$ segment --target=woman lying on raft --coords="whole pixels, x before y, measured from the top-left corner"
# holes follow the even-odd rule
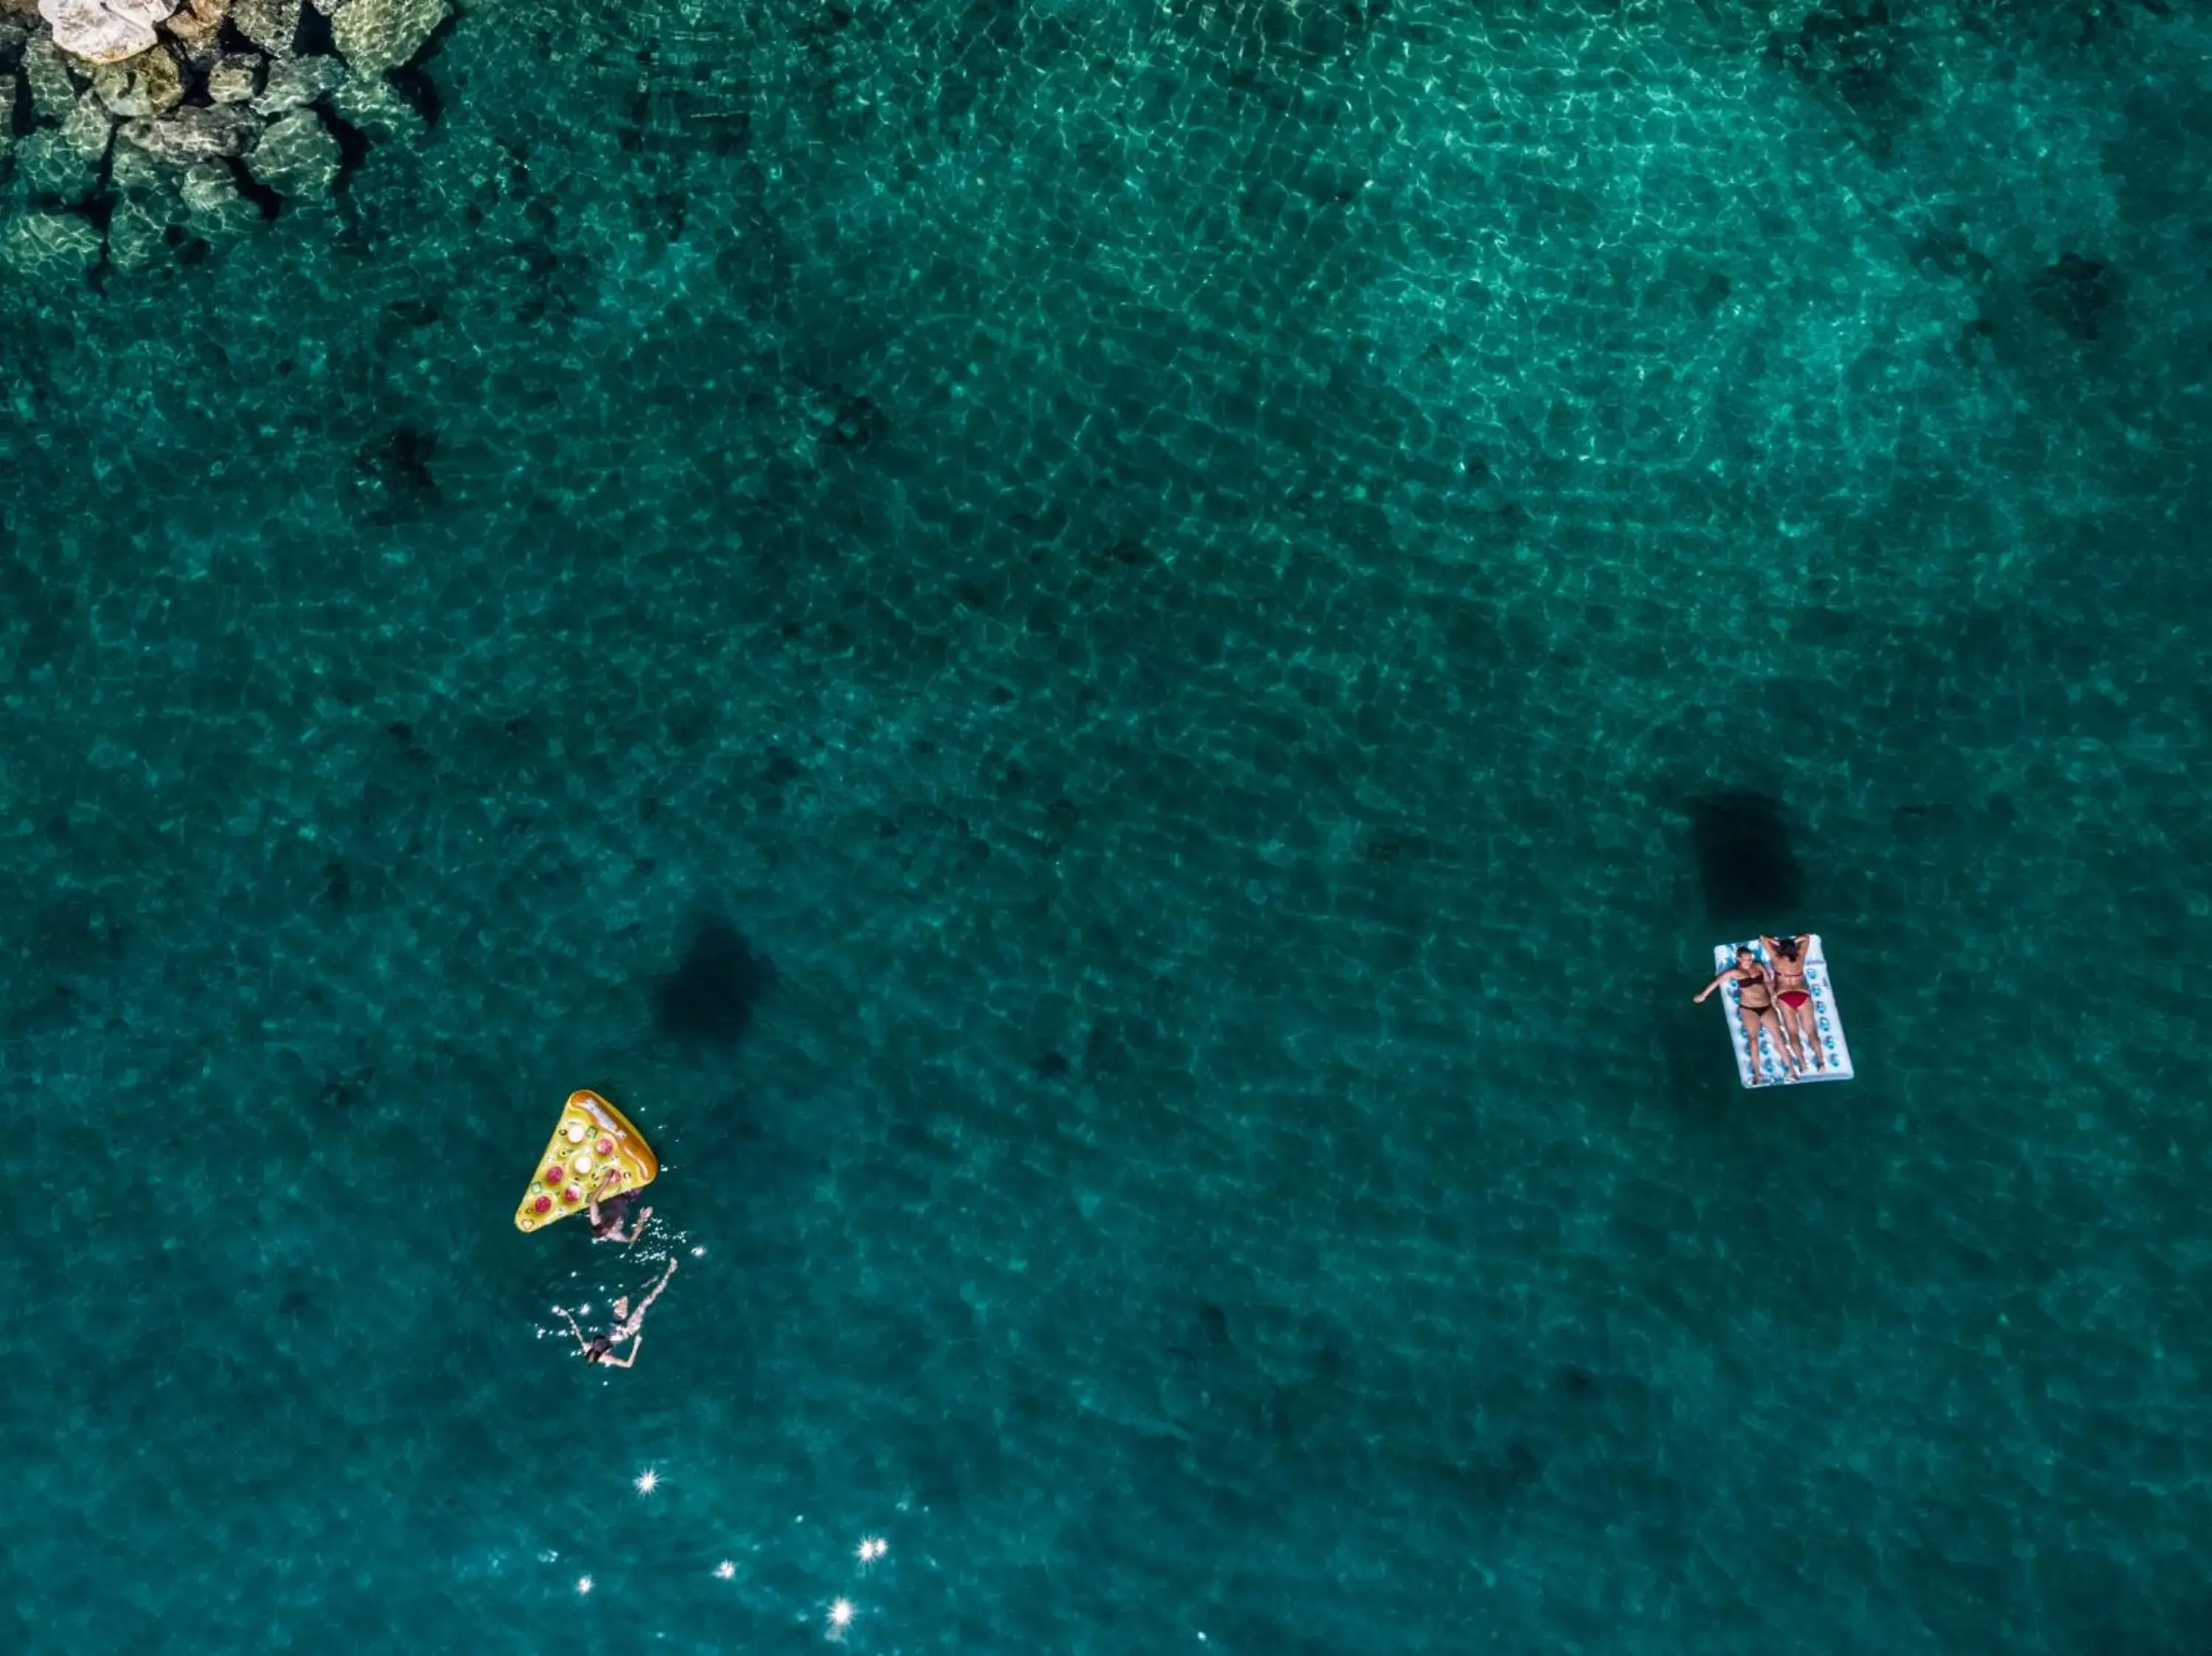
[[[1775,995],[1780,1004],[1782,1020],[1796,1045],[1801,1074],[1808,1048],[1815,1069],[1826,1068],[1805,965],[1805,938],[1795,936],[1778,938],[1763,936],[1760,940],[1772,964]]]
[[[1791,1045],[1774,1004],[1774,978],[1747,944],[1737,948],[1735,966],[1719,974],[1693,998],[1700,1004],[1724,983],[1733,980],[1739,986],[1738,1008],[1750,1056],[1748,1085],[1759,1085],[1760,1067],[1759,1042],[1761,1028],[1767,1030],[1774,1052],[1793,1077],[1802,1075],[1802,1062]]]

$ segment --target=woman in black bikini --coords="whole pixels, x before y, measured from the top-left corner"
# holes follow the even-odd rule
[[[1805,970],[1805,939],[1802,937],[1760,937],[1772,963],[1776,998],[1780,1003],[1782,1021],[1797,1046],[1799,1068],[1802,1069],[1806,1052],[1809,1049],[1815,1069],[1825,1068],[1815,1012]]]
[[[587,1364],[599,1364],[627,1369],[634,1365],[641,1343],[641,1325],[647,1311],[665,1289],[677,1269],[678,1261],[672,1257],[663,1275],[633,1311],[627,1296],[617,1299],[612,1308],[617,1321],[607,1334],[588,1338],[584,1336],[573,1313],[557,1305],[553,1309],[566,1319]],[[613,1356],[614,1347],[626,1341],[633,1343],[627,1358]]]
[[[1773,1004],[1772,983],[1767,970],[1747,944],[1737,948],[1735,966],[1719,974],[1693,998],[1696,1004],[1701,1004],[1723,984],[1733,980],[1739,986],[1739,1011],[1750,1056],[1750,1085],[1759,1084],[1760,1065],[1759,1043],[1760,1029],[1765,1028],[1776,1055],[1794,1074],[1802,1071]]]

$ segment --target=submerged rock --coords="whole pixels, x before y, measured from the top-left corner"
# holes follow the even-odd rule
[[[110,118],[95,96],[88,93],[76,103],[59,126],[37,130],[22,140],[15,153],[18,172],[31,191],[72,203],[87,200],[98,188],[100,166],[106,154],[113,129]]]
[[[100,234],[88,220],[75,215],[25,211],[14,215],[0,230],[0,260],[27,278],[64,281],[79,277],[99,264],[104,249]]]
[[[337,142],[312,107],[301,107],[282,116],[265,128],[247,163],[254,178],[281,196],[297,199],[327,195],[343,165]]]
[[[118,270],[137,271],[160,262],[167,253],[169,228],[184,219],[184,207],[173,190],[164,188],[123,197],[113,209],[107,227],[107,252],[110,261]]]
[[[235,0],[230,14],[232,22],[246,39],[276,58],[289,58],[295,52],[301,14],[301,0]]]
[[[230,240],[249,229],[262,220],[259,209],[240,195],[230,171],[218,161],[208,161],[189,167],[179,183],[179,192],[193,232],[211,242]]]
[[[250,112],[236,106],[187,106],[162,119],[137,119],[124,126],[123,137],[149,153],[178,165],[243,154],[259,126]]]
[[[330,94],[331,106],[340,118],[374,142],[420,134],[427,124],[421,114],[381,76],[354,76]]]
[[[259,95],[253,101],[253,108],[264,117],[273,117],[315,101],[345,84],[349,74],[343,62],[330,56],[299,57],[271,65]]]
[[[113,147],[110,162],[109,181],[112,190],[126,196],[173,189],[174,174],[143,150],[126,143]]]
[[[161,115],[178,107],[184,100],[182,67],[166,46],[157,45],[137,57],[97,68],[92,76],[94,91],[111,114],[125,119]]]
[[[62,139],[88,165],[96,168],[107,155],[115,126],[113,118],[96,94],[89,91],[79,98],[57,130]]]
[[[69,54],[92,64],[114,63],[150,50],[157,45],[156,26],[166,21],[177,9],[177,0],[40,0],[39,11],[52,27],[55,45]]]
[[[253,101],[258,91],[263,59],[255,54],[226,54],[210,67],[207,80],[207,94],[214,104],[241,104]]]
[[[23,77],[30,90],[33,115],[41,119],[58,121],[69,115],[79,94],[79,88],[64,56],[50,38],[41,35],[32,39],[24,49],[21,67]]]
[[[20,270],[82,271],[105,259],[118,270],[146,270],[180,246],[191,263],[206,253],[202,238],[228,237],[277,212],[275,197],[301,201],[329,195],[343,175],[346,144],[421,135],[428,122],[389,75],[416,59],[453,13],[452,0],[0,0],[0,161],[26,209],[0,223],[5,262]],[[311,4],[331,21],[328,42],[304,8]],[[29,119],[7,119],[27,102]],[[77,211],[48,212],[57,201]]]
[[[88,198],[97,186],[97,171],[55,128],[36,130],[18,142],[15,153],[16,174],[22,185],[34,196],[57,198],[66,203],[75,203]]]
[[[230,172],[216,161],[197,163],[185,170],[179,181],[179,192],[188,213],[195,216],[222,212],[232,203],[242,201]]]
[[[446,18],[446,0],[343,0],[331,15],[332,33],[337,49],[357,74],[374,74],[404,66],[422,48]]]

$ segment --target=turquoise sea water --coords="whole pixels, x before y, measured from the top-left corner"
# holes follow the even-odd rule
[[[1390,0],[855,0],[831,4],[479,0],[428,62],[437,123],[370,149],[335,197],[141,272],[0,283],[0,1048],[11,1095],[1,1629],[21,1653],[817,1649],[841,1598],[860,1652],[2203,1653],[2212,1637],[2212,1131],[2205,1114],[2212,273],[2212,16],[2110,0],[1832,9]],[[1751,923],[1822,931],[1859,1070],[1850,1085],[1746,1095],[1704,982],[1711,945]],[[564,1096],[588,1084],[628,1109],[661,1149],[655,1238],[631,1256],[509,1219]],[[629,1373],[586,1372],[549,1310],[631,1289],[682,1259]]]

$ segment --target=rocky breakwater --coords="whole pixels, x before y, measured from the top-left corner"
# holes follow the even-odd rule
[[[287,208],[330,196],[351,156],[421,128],[422,118],[395,74],[414,62],[447,20],[449,0],[0,0],[0,260],[23,275],[74,279],[103,270],[136,270],[173,258],[192,261]]]

